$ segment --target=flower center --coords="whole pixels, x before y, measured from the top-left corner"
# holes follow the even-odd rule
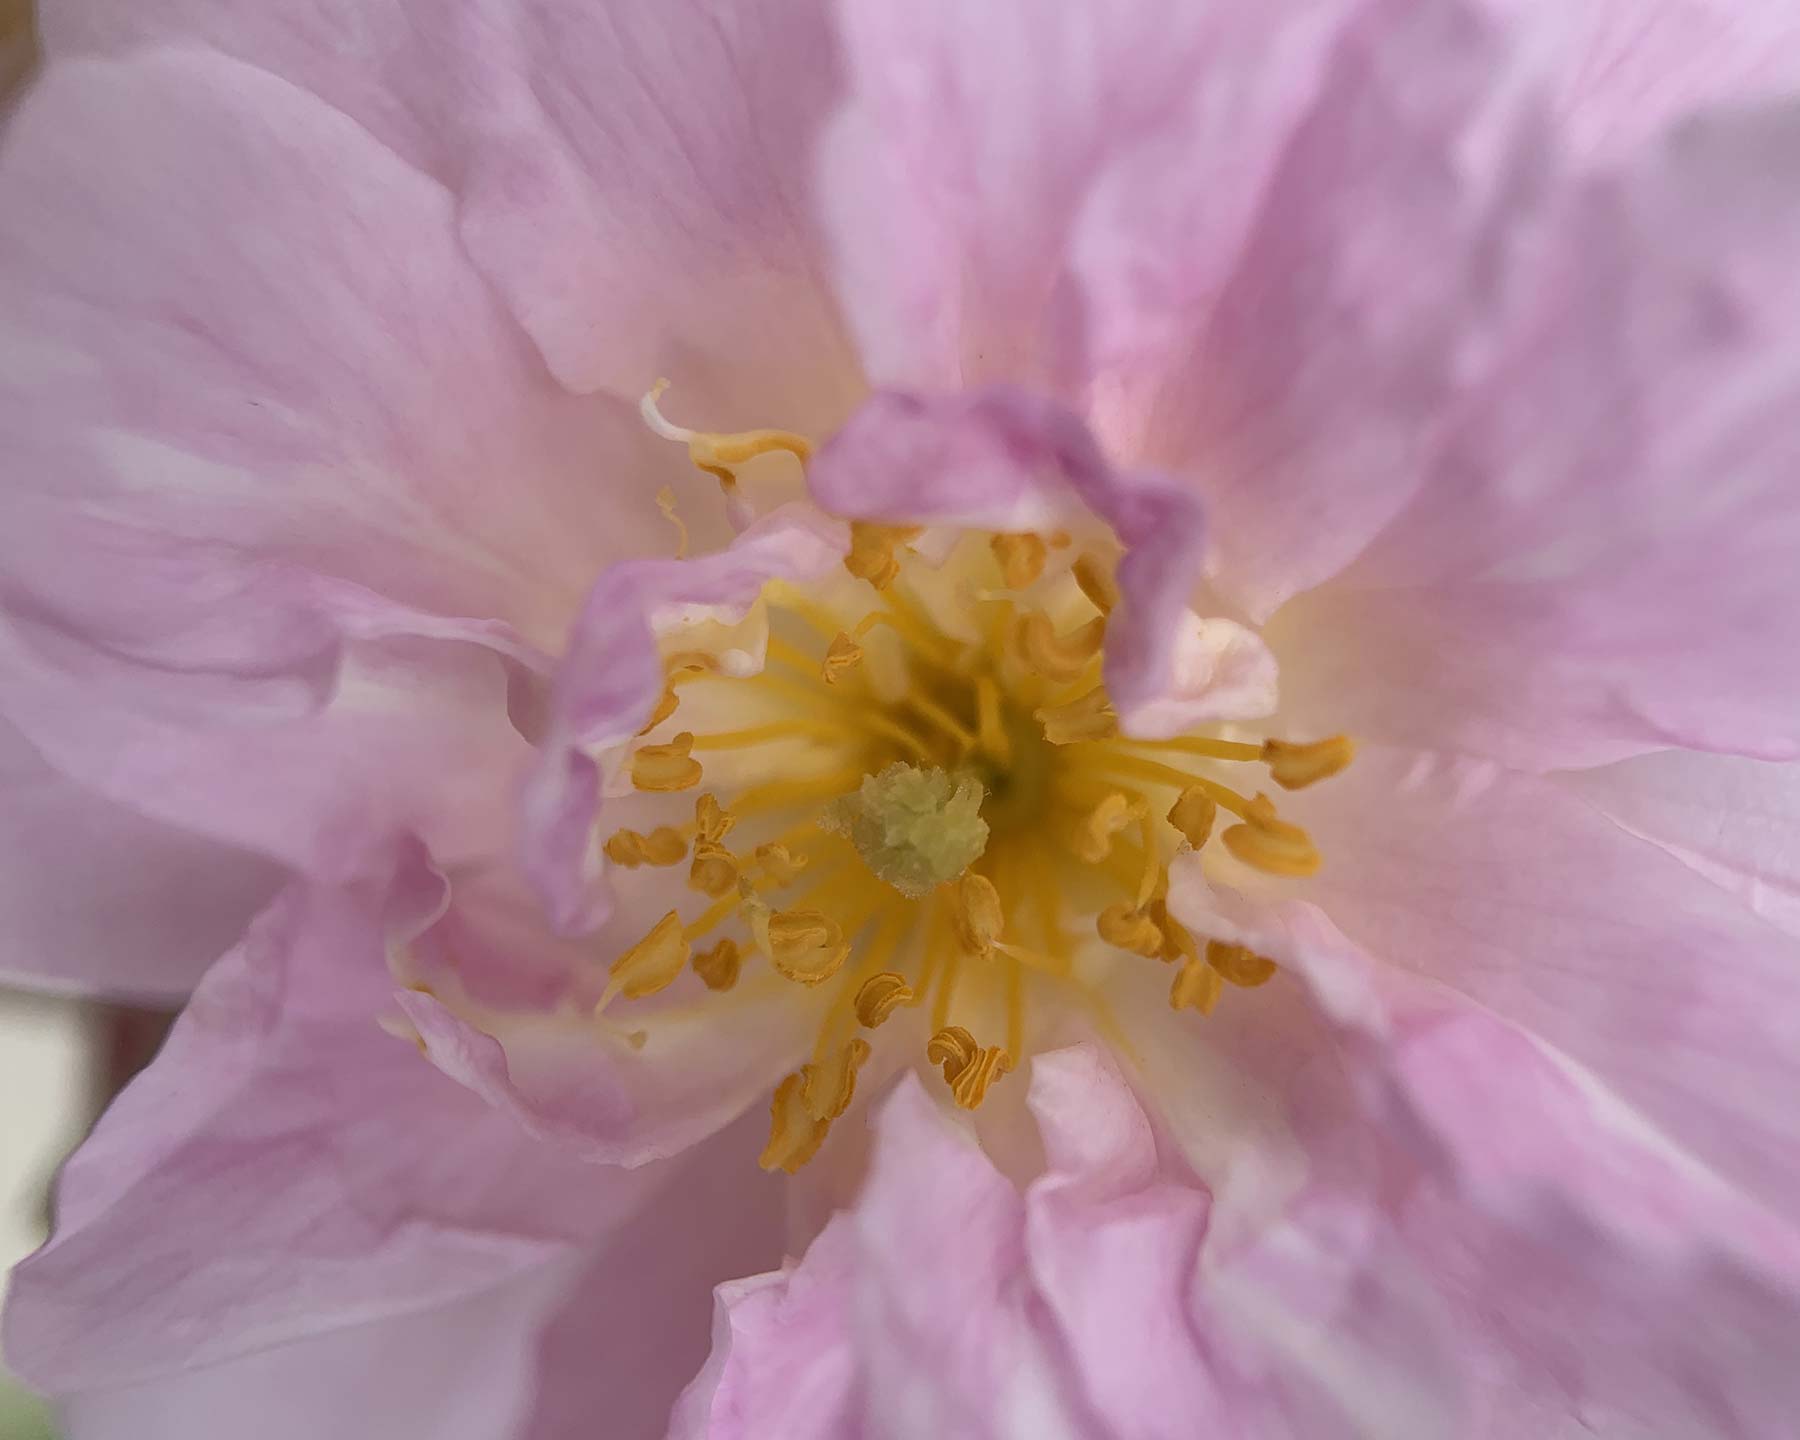
[[[767,661],[756,675],[730,676],[708,653],[669,653],[663,698],[623,764],[631,788],[681,806],[651,830],[613,830],[601,849],[619,867],[686,865],[696,913],[672,910],[614,962],[600,1008],[659,992],[690,966],[713,991],[731,991],[747,965],[765,965],[819,1008],[813,1057],[776,1089],[764,1167],[793,1171],[810,1159],[852,1099],[875,1032],[902,1015],[923,1018],[911,1043],[940,1071],[956,1103],[972,1110],[1025,1053],[1036,997],[1093,990],[1092,957],[1171,965],[1170,1005],[1210,1015],[1227,986],[1258,987],[1275,974],[1275,963],[1235,945],[1193,934],[1168,909],[1169,862],[1216,840],[1241,863],[1276,876],[1305,877],[1321,864],[1306,830],[1283,819],[1266,793],[1246,794],[1197,766],[1264,765],[1278,786],[1295,789],[1337,773],[1353,756],[1344,736],[1304,745],[1195,735],[1149,742],[1123,736],[1101,680],[1107,628],[1117,598],[1111,557],[1058,533],[936,536],[927,559],[919,529],[854,522],[841,578],[804,591],[779,580],[766,586]],[[735,465],[772,447],[806,456],[806,441],[779,431],[717,437],[669,426],[651,393],[645,415],[736,495]]]

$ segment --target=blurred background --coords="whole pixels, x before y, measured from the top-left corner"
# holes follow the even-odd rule
[[[84,1129],[104,1083],[106,1032],[114,1018],[106,1010],[74,1002],[19,995],[0,988],[0,1297],[11,1266],[40,1243],[46,1230],[48,1185],[57,1164]],[[26,0],[0,0],[0,115],[31,66],[35,51],[31,4]],[[46,1440],[55,1434],[48,1411],[17,1387],[0,1367],[0,1440]]]

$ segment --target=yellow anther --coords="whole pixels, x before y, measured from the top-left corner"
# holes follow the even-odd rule
[[[1246,864],[1270,874],[1289,877],[1305,877],[1316,873],[1322,862],[1308,834],[1302,827],[1280,820],[1271,801],[1260,793],[1249,803],[1244,823],[1232,826],[1223,832],[1221,839],[1231,853]]]
[[[1013,639],[1018,658],[1029,669],[1059,683],[1075,680],[1100,651],[1104,641],[1106,622],[1104,617],[1096,617],[1065,636],[1058,636],[1049,617],[1036,611],[1019,617],[1014,629]]]
[[[787,979],[810,986],[822,983],[836,974],[847,959],[850,948],[838,923],[818,910],[801,909],[773,912],[764,919],[751,922],[774,967]]]
[[[804,1103],[804,1078],[800,1073],[785,1078],[774,1092],[771,1104],[771,1136],[759,1158],[760,1168],[795,1173],[816,1154],[829,1129],[829,1122],[815,1119]]]
[[[842,1115],[853,1099],[857,1072],[870,1053],[869,1043],[860,1037],[855,1037],[824,1060],[804,1065],[800,1072],[802,1080],[802,1100],[808,1113],[817,1121],[825,1122]]]
[[[713,898],[724,896],[735,886],[738,878],[738,864],[731,852],[716,842],[700,840],[695,843],[692,865],[689,874],[689,883],[691,887]]]
[[[1196,960],[1201,957],[1198,944],[1191,932],[1169,913],[1165,899],[1159,897],[1148,904],[1146,912],[1162,933],[1164,941],[1157,957],[1167,963],[1181,959]]]
[[[679,703],[679,698],[672,686],[666,686],[656,706],[647,722],[637,733],[643,735],[655,728],[674,713]]]
[[[1110,568],[1096,556],[1084,553],[1076,559],[1072,567],[1073,578],[1083,593],[1103,615],[1110,614],[1119,601],[1119,592]]]
[[[763,875],[773,888],[782,888],[791,885],[808,863],[805,857],[793,855],[786,846],[777,842],[767,842],[756,847],[754,857]]]
[[[839,632],[830,642],[822,662],[821,675],[826,684],[835,684],[840,675],[860,664],[864,656],[863,648],[845,632]]]
[[[1199,959],[1190,959],[1180,969],[1171,985],[1170,1006],[1177,1010],[1191,1008],[1205,1015],[1211,1015],[1224,989],[1221,974]]]
[[[1220,941],[1210,941],[1206,948],[1206,962],[1231,984],[1246,988],[1254,988],[1266,983],[1278,970],[1277,962],[1256,954],[1245,947]]]
[[[898,1008],[910,1002],[914,997],[914,992],[901,975],[891,972],[883,972],[866,979],[858,990],[853,1003],[860,1024],[867,1028],[877,1028]]]
[[[659,992],[678,977],[689,958],[690,948],[679,915],[672,910],[640,941],[617,958],[610,967],[608,991],[622,994],[630,1000]]]
[[[677,559],[685,558],[688,552],[690,540],[688,528],[678,512],[676,497],[672,488],[664,485],[656,494],[656,503],[663,516],[676,528],[678,539],[676,554]]]
[[[959,1107],[972,1110],[979,1106],[993,1082],[1012,1069],[1012,1058],[1003,1047],[979,1047],[968,1030],[960,1026],[947,1026],[932,1036],[927,1047],[927,1058],[930,1063],[941,1065],[945,1080],[951,1087],[953,1099]]]
[[[1197,849],[1204,845],[1211,833],[1218,813],[1217,801],[1198,785],[1184,789],[1167,813],[1168,822],[1181,834],[1188,844]]]
[[[607,839],[603,846],[603,852],[610,861],[626,868],[636,868],[641,865],[670,866],[679,863],[686,855],[686,842],[680,831],[664,825],[645,835],[629,829],[622,829]]]
[[[703,774],[701,764],[690,756],[695,737],[691,732],[679,732],[670,743],[644,746],[631,757],[630,768],[632,782],[636,789],[653,792],[672,792],[690,788],[699,783]]]
[[[1000,936],[1004,923],[1004,911],[998,891],[988,878],[976,872],[967,872],[959,879],[952,890],[951,916],[958,940],[967,952],[981,956],[990,954],[995,940]]]
[[[900,563],[894,552],[898,547],[920,534],[920,527],[884,525],[865,521],[852,521],[851,526],[851,548],[844,561],[845,568],[852,575],[868,581],[878,590],[887,588],[898,575]]]
[[[1103,688],[1096,687],[1073,699],[1060,705],[1038,710],[1035,715],[1043,725],[1045,738],[1050,744],[1061,745],[1107,738],[1118,734],[1118,722]]]
[[[1114,791],[1103,797],[1079,824],[1073,846],[1081,859],[1091,864],[1100,864],[1111,851],[1114,836],[1144,813],[1144,801]]]
[[[1299,789],[1335,775],[1347,767],[1354,757],[1355,744],[1348,736],[1338,735],[1324,740],[1307,743],[1291,743],[1274,739],[1263,741],[1262,758],[1269,766],[1272,778],[1282,787],[1291,790]]]
[[[695,822],[698,839],[714,843],[722,841],[736,823],[735,817],[721,807],[715,795],[709,792],[701,795],[696,799]]]
[[[1033,533],[1011,534],[995,534],[989,543],[1000,565],[1005,584],[1015,590],[1026,588],[1038,579],[1042,573],[1047,559],[1048,547],[1044,539]]]
[[[709,989],[716,991],[729,990],[736,982],[741,971],[743,955],[737,941],[724,937],[709,949],[693,956],[692,967]]]
[[[1159,958],[1165,942],[1164,934],[1145,910],[1122,900],[1108,906],[1097,916],[1096,929],[1102,939],[1119,948],[1151,958]]]

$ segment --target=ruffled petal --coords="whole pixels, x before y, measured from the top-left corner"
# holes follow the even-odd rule
[[[1790,261],[1800,238],[1800,120],[1786,108],[1719,115],[1694,123],[1624,168],[1567,189],[1538,244],[1502,273],[1507,314],[1414,502],[1338,584],[1296,605],[1272,641],[1296,684],[1291,699],[1338,710],[1340,724],[1388,741],[1475,750],[1532,770],[1600,763],[1672,745],[1781,759],[1800,755],[1799,572],[1790,562],[1800,531],[1791,477],[1800,458],[1800,293]]]
[[[280,882],[279,868],[262,859],[131,814],[54,772],[18,732],[0,720],[0,850],[7,858],[0,876],[0,907],[6,926],[0,954],[10,982],[113,996],[153,1004],[183,1000],[206,968],[230,947]]]
[[[522,1134],[514,1122],[451,1082],[377,1022],[392,1002],[385,952],[390,936],[416,932],[443,902],[443,883],[414,856],[387,880],[339,890],[300,884],[281,894],[238,949],[209,971],[157,1060],[118,1099],[63,1172],[55,1237],[14,1273],[7,1313],[7,1362],[34,1385],[58,1393],[129,1383],[452,1301],[552,1261],[633,1211],[655,1191],[661,1171],[628,1176],[596,1169]]]
[[[1204,566],[1206,533],[1204,509],[1193,495],[1160,475],[1114,470],[1078,417],[1054,401],[1006,385],[940,396],[884,391],[866,403],[821,451],[808,473],[814,495],[835,514],[876,520],[976,526],[1008,532],[1101,520],[1126,549],[1116,571],[1122,600],[1108,627],[1105,665],[1108,694],[1127,732],[1159,738],[1204,724],[1267,714],[1275,699],[1275,664],[1254,634],[1230,620],[1197,618],[1188,607]]]

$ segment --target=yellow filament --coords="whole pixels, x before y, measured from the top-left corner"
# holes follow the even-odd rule
[[[1291,743],[1273,739],[1265,741],[1261,749],[1261,756],[1268,763],[1272,777],[1281,787],[1292,790],[1303,788],[1339,773],[1351,763],[1355,752],[1354,742],[1348,736],[1338,735],[1325,740],[1307,743]]]
[[[671,424],[660,412],[657,402],[670,385],[666,379],[658,379],[640,402],[640,412],[651,429],[665,438],[686,443],[691,462],[701,469],[716,476],[729,489],[737,480],[731,468],[764,454],[785,450],[804,465],[810,458],[811,446],[804,436],[782,430],[764,429],[732,433],[702,432]]]
[[[995,534],[989,543],[999,563],[1006,586],[1015,590],[1024,589],[1036,581],[1042,573],[1047,559],[1048,547],[1044,539],[1035,534]]]
[[[923,691],[914,688],[903,698],[903,703],[934,723],[945,733],[958,742],[965,751],[973,750],[978,744],[978,737],[946,710]]]
[[[772,722],[731,731],[724,731],[694,736],[691,748],[701,751],[748,748],[767,743],[811,736],[823,740],[840,740],[844,738],[842,730],[826,722],[803,719],[793,719]]]
[[[678,512],[676,497],[672,488],[664,485],[656,494],[656,503],[661,513],[676,528],[678,540],[675,558],[682,559],[688,555],[690,540],[688,528]]]
[[[1244,823],[1230,827],[1221,836],[1222,841],[1234,856],[1246,864],[1266,873],[1288,877],[1306,877],[1318,872],[1322,860],[1303,827],[1280,820],[1271,801],[1260,793],[1249,805]]]
[[[1110,772],[1183,788],[1198,787],[1222,808],[1247,819],[1253,802],[1226,786],[1188,772],[1109,747],[1093,749],[1079,757],[1082,764],[1096,771]]]
[[[1265,758],[1265,744],[1232,741],[1196,736],[1179,736],[1167,740],[1135,742],[1157,750],[1199,755],[1210,758],[1232,761],[1257,761]]]
[[[1274,961],[1254,953],[1244,946],[1211,940],[1206,947],[1207,964],[1233,985],[1252,989],[1266,983],[1277,972],[1278,966]]]
[[[1011,758],[1011,742],[1006,733],[1002,716],[1000,692],[997,683],[991,675],[980,675],[976,681],[977,719],[977,737],[981,752],[1001,765],[1005,765]]]
[[[692,957],[693,968],[710,990],[725,991],[733,987],[740,975],[743,955],[737,942],[729,938],[722,938],[711,948]]]
[[[703,773],[700,763],[690,757],[696,739],[690,732],[680,732],[669,743],[642,747],[631,757],[630,770],[633,785],[638,789],[651,792],[672,792],[690,788],[700,783]]]

